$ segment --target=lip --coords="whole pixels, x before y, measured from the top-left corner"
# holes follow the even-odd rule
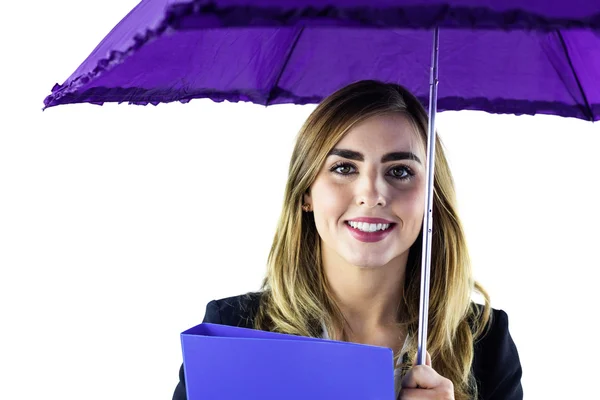
[[[384,231],[368,232],[364,232],[354,228],[350,226],[347,221],[344,225],[347,227],[351,235],[356,239],[360,241],[369,243],[381,241],[391,233],[395,228],[397,224],[392,223],[388,229]],[[362,221],[353,220],[351,221],[364,222]],[[365,223],[369,221],[364,221]],[[383,223],[382,221],[378,223]],[[384,223],[389,223],[388,221]]]
[[[378,224],[378,223],[385,224],[394,224],[394,222],[392,221],[387,220],[379,218],[363,217],[357,217],[359,218],[355,218],[345,221],[348,222],[350,221],[355,222],[360,222]]]

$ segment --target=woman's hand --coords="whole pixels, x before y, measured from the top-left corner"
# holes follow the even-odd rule
[[[454,400],[454,389],[452,381],[441,376],[431,367],[431,357],[427,351],[426,361],[426,365],[414,365],[403,378],[401,385],[401,389],[399,399],[404,400]]]

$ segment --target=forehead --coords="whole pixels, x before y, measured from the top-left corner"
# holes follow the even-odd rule
[[[425,150],[424,144],[413,123],[406,116],[399,114],[385,114],[371,117],[363,121],[351,128],[343,138],[336,144],[335,148],[342,148],[363,152],[368,158],[368,154],[380,154],[387,153],[391,151],[406,151],[410,150],[415,153],[419,153],[423,154]]]

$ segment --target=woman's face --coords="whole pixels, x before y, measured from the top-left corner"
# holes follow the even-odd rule
[[[398,114],[390,114],[372,117],[353,127],[338,143],[330,153],[304,201],[311,204],[318,233],[322,241],[323,259],[344,261],[351,265],[369,268],[384,266],[400,256],[407,256],[410,246],[414,243],[420,232],[424,215],[425,147],[415,129],[406,117]]]

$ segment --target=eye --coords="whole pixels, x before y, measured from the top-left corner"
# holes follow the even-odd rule
[[[408,167],[400,165],[401,166],[396,166],[390,169],[389,174],[394,178],[400,180],[410,180],[414,175],[414,173]]]
[[[333,166],[329,171],[334,172],[340,175],[350,175],[355,168],[352,164],[341,162],[343,163],[338,163]]]

